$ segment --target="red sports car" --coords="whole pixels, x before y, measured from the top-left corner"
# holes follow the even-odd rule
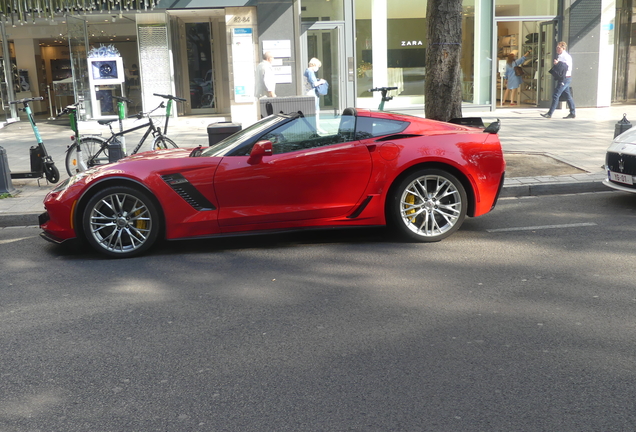
[[[320,126],[332,132],[318,134],[314,119],[298,114],[270,116],[208,148],[162,150],[134,155],[115,163],[94,168],[69,178],[49,193],[44,200],[46,212],[40,216],[42,236],[55,242],[84,237],[96,250],[114,257],[130,257],[146,251],[161,237],[169,240],[221,236],[250,232],[271,232],[294,229],[390,225],[407,238],[425,242],[439,241],[457,230],[467,216],[480,216],[493,209],[504,181],[505,161],[496,131],[391,113],[349,108],[329,125],[324,119]]]

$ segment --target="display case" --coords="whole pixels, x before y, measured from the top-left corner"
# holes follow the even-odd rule
[[[500,100],[502,100],[505,87],[505,65],[508,55],[512,53],[518,54],[518,34],[506,35],[498,36],[498,57],[499,61],[498,66],[499,78],[497,81],[497,90],[496,90]]]
[[[537,106],[538,102],[537,98],[538,92],[538,86],[539,44],[537,29],[537,23],[533,22],[523,22],[522,36],[523,40],[520,55],[530,52],[525,61],[520,65],[523,71],[522,82],[520,89],[520,102],[523,104]]]

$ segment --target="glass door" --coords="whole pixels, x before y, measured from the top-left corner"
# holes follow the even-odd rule
[[[83,101],[83,109],[79,113],[80,120],[84,120],[92,118],[92,111],[87,59],[88,45],[88,34],[86,21],[69,15],[67,18],[67,23],[69,43],[69,48],[74,89],[75,102]]]
[[[632,27],[632,16],[631,1],[625,0],[621,2],[617,2],[616,17],[616,27],[614,36],[615,40],[614,69],[613,91],[612,102],[623,102],[628,99],[630,50],[630,35]]]
[[[552,97],[554,89],[554,81],[552,76],[549,72],[553,65],[553,61],[556,57],[556,42],[555,38],[557,33],[556,29],[557,21],[553,21],[543,22],[540,24],[538,54],[539,58],[538,67],[538,106],[542,108],[550,108],[552,101]]]
[[[307,69],[310,58],[316,58],[321,61],[322,65],[316,77],[327,80],[329,84],[329,92],[324,96],[320,97],[320,111],[332,112],[336,116],[344,109],[346,86],[346,62],[343,45],[344,25],[339,23],[321,22],[303,24],[302,33],[302,70]],[[304,80],[302,86],[304,90]]]
[[[211,21],[205,22],[197,22],[185,23],[186,44],[187,50],[188,77],[190,89],[190,99],[192,114],[200,114],[215,113],[217,108],[215,86],[214,47],[212,35]]]

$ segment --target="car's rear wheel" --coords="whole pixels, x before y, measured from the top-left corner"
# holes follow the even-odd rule
[[[437,169],[422,169],[406,177],[394,190],[390,200],[388,219],[397,230],[413,240],[424,242],[432,242],[439,241],[451,235],[462,225],[466,215],[468,202],[466,192],[460,181],[448,172]]]
[[[158,210],[152,199],[145,192],[126,186],[114,186],[99,191],[88,203],[83,214],[83,227],[85,235],[90,245],[98,251],[113,257],[130,257],[143,253],[155,243],[159,232],[160,224],[160,219]]]

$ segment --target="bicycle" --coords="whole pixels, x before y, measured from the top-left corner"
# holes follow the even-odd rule
[[[51,157],[47,152],[35,121],[33,115],[29,102],[34,101],[40,101],[44,99],[43,97],[32,97],[8,102],[11,104],[23,104],[23,108],[18,108],[26,113],[30,123],[36,139],[37,145],[30,147],[30,164],[31,170],[22,172],[11,172],[11,178],[35,178],[39,179],[44,176],[51,183],[57,183],[60,178],[60,174]]]
[[[128,98],[115,97],[118,101],[118,111],[119,115],[117,119],[98,120],[99,125],[107,125],[112,135],[107,139],[97,136],[86,136],[78,139],[68,148],[66,158],[66,169],[70,176],[94,166],[115,162],[126,155],[121,143],[120,138],[127,134],[146,128],[145,132],[133,150],[130,155],[138,153],[148,137],[152,134],[153,138],[151,149],[154,150],[172,148],[178,148],[177,144],[166,136],[173,101],[185,102],[185,99],[170,95],[152,94],[168,100],[167,104],[163,101],[154,109],[146,113],[141,112],[128,117],[140,119],[147,117],[147,123],[124,130],[121,122],[125,115],[125,111],[120,104],[131,102]],[[166,118],[163,128],[156,126],[151,115],[160,108],[166,108],[165,114]],[[114,132],[112,124],[116,121],[120,121],[120,132]]]
[[[393,96],[387,96],[388,91],[395,90],[399,89],[397,88],[399,87],[376,87],[378,88],[373,88],[368,91],[373,92],[377,91],[381,92],[382,98],[380,104],[378,108],[379,111],[384,111],[384,103],[393,99]]]

